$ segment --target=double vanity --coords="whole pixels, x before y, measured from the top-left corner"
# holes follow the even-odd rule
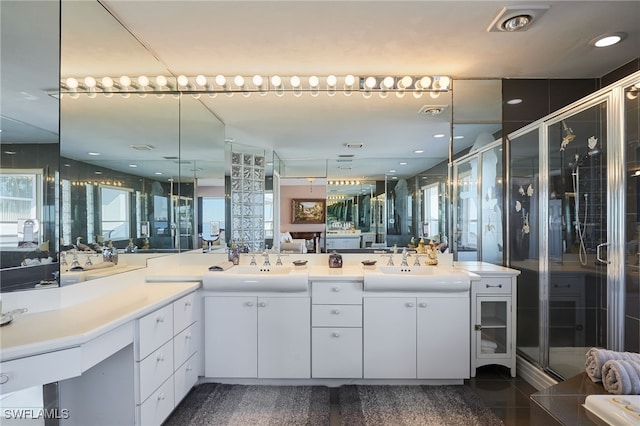
[[[250,256],[242,256],[240,265],[221,271],[210,271],[209,266],[225,264],[225,255],[205,253],[187,253],[149,259],[145,268],[69,286],[32,294],[20,301],[20,293],[5,299],[5,309],[28,307],[29,311],[1,330],[0,394],[57,381],[59,385],[59,409],[67,410],[68,416],[60,416],[63,424],[84,424],[88,419],[97,424],[160,424],[197,382],[317,384],[333,386],[350,383],[460,384],[474,373],[477,366],[492,362],[508,366],[515,376],[515,358],[512,346],[515,324],[511,310],[478,303],[496,289],[499,294],[491,300],[494,304],[515,296],[517,271],[479,262],[432,266],[401,266],[401,254],[393,259],[395,266],[386,266],[388,258],[379,258],[376,266],[362,266],[365,255],[344,254],[344,268],[328,268],[327,255],[295,255],[309,262],[303,266],[293,266],[290,258],[282,257],[284,265],[276,265],[275,255],[269,264],[258,258],[257,265],[250,265]],[[485,351],[488,337],[496,348],[490,354]]]

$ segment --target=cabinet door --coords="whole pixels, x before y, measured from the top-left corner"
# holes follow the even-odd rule
[[[478,358],[503,358],[511,356],[511,348],[512,342],[510,342],[511,328],[511,298],[503,296],[480,296],[476,298],[476,315],[474,329],[474,333],[476,333],[475,346],[474,350]]]
[[[417,298],[417,362],[417,378],[442,379],[468,378],[470,373],[470,304],[468,296],[463,298]]]
[[[310,378],[310,348],[311,342],[310,333],[310,298],[263,297],[258,299],[258,378]]]
[[[312,330],[312,378],[362,378],[362,328],[344,328],[314,327]]]
[[[242,297],[205,297],[205,376],[210,377],[257,377],[257,297]]]
[[[364,350],[364,378],[416,378],[416,298],[364,298]]]

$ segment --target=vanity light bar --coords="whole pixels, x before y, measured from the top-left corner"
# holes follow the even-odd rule
[[[440,92],[450,90],[451,80],[449,76],[359,76],[349,75],[341,76],[329,75],[325,77],[312,76],[262,76],[258,75],[250,76],[225,76],[220,74],[213,76],[200,75],[194,76],[144,76],[130,77],[126,75],[116,77],[66,77],[60,81],[60,94],[84,94],[93,95],[101,93],[108,96],[118,93],[123,95],[128,94],[144,95],[149,94],[163,95],[168,94],[188,94],[199,95],[206,93],[213,97],[222,92],[230,96],[237,93],[247,96],[252,93],[264,95],[268,92],[274,92],[280,96],[287,92],[291,92],[298,97],[303,91],[315,96],[322,91],[333,97],[336,91],[342,91],[347,97],[356,91],[366,94],[373,92],[387,93],[394,92],[401,94],[408,91],[418,94],[424,92]]]

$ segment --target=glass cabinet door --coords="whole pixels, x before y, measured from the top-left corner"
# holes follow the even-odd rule
[[[510,333],[511,325],[511,297],[477,297],[476,302],[476,315],[475,332],[479,333],[479,338],[476,339],[476,353],[478,358],[488,358],[497,357],[502,358],[510,355],[511,351]]]

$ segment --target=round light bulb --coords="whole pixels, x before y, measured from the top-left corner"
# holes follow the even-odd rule
[[[353,86],[355,82],[355,77],[352,75],[349,75],[345,76],[345,85],[348,86]]]
[[[207,78],[203,75],[201,74],[196,76],[196,84],[200,86],[206,86],[207,84]]]
[[[312,76],[310,77],[309,78],[309,83],[310,87],[314,88],[318,87],[319,83],[319,78],[316,76]]]
[[[184,86],[182,87],[188,86],[189,82],[188,77],[187,77],[184,75],[179,75],[177,78],[177,82],[179,86]]]
[[[158,86],[163,87],[167,86],[168,82],[168,81],[166,77],[162,75],[159,75],[155,77],[155,81]]]
[[[111,88],[114,86],[114,82],[112,78],[107,76],[101,79],[101,83],[104,88]]]
[[[254,75],[252,79],[253,84],[257,87],[259,87],[263,85],[263,77],[260,75]]]
[[[92,76],[87,76],[84,80],[85,85],[89,88],[93,88],[96,87],[97,83],[95,79],[96,78],[90,77]]]
[[[77,80],[78,79],[72,78],[74,77],[70,77],[66,79],[65,83],[69,89],[74,89],[78,88],[79,84]]]
[[[330,75],[328,76],[327,77],[327,85],[331,87],[332,87],[336,86],[337,82],[337,77],[334,75]]]
[[[410,87],[413,82],[413,78],[409,76],[403,76],[399,83],[399,87],[406,89],[406,88]]]
[[[148,87],[150,82],[148,77],[144,75],[140,75],[137,80],[141,87]]]
[[[245,82],[243,77],[240,75],[236,75],[234,78],[234,84],[239,87],[240,87],[244,86]]]
[[[393,87],[394,83],[394,78],[390,76],[388,76],[383,79],[382,83],[385,88],[390,89]]]
[[[226,84],[226,79],[224,75],[218,74],[215,78],[215,83],[219,86],[225,86]]]
[[[120,84],[125,87],[131,86],[131,80],[128,76],[124,75],[125,76],[121,76],[119,80]]]
[[[371,77],[367,77],[365,81],[365,86],[370,89],[374,88],[376,85],[376,80],[374,77],[370,76]]]
[[[447,76],[443,76],[441,77],[440,78],[440,86],[442,89],[446,89],[449,87],[450,83],[450,78]]]
[[[292,87],[296,88],[300,86],[301,85],[301,81],[299,77],[297,76],[292,76],[290,80],[290,83]]]
[[[276,87],[280,87],[282,84],[281,76],[280,78],[278,75],[274,75],[271,79],[271,84]]]
[[[428,89],[431,84],[431,78],[426,76],[423,76],[419,81],[419,86],[424,89]]]

